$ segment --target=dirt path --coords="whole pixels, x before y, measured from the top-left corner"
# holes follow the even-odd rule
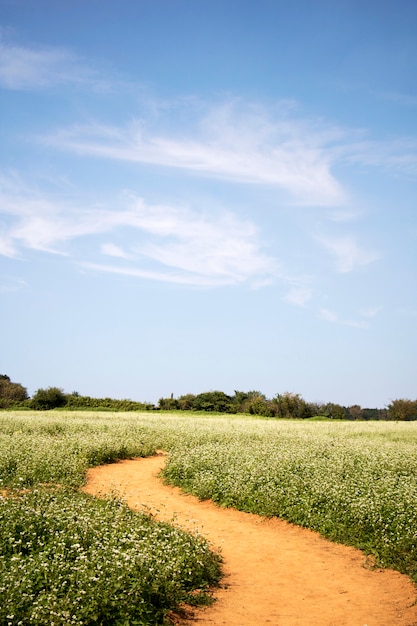
[[[216,592],[217,602],[210,607],[197,610],[187,624],[240,626],[258,626],[266,624],[270,626],[417,626],[416,589],[407,577],[388,570],[373,570],[366,568],[366,559],[360,551],[329,542],[313,532],[276,519],[268,520],[254,515],[217,507],[211,502],[201,502],[177,488],[164,486],[158,475],[166,459],[162,454],[148,459],[130,460],[89,470],[85,491],[96,495],[116,490],[123,494],[130,506],[135,509],[149,508],[160,519],[170,522],[174,518],[184,529],[201,531],[216,547],[220,547],[224,559],[225,587]]]

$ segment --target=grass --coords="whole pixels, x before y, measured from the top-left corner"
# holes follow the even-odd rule
[[[0,595],[9,598],[5,616],[1,614],[0,623],[69,624],[68,611],[75,624],[162,624],[170,605],[176,606],[196,590],[213,583],[219,575],[219,563],[199,537],[184,540],[172,535],[173,544],[182,547],[169,563],[165,563],[158,542],[170,528],[144,530],[144,520],[125,510],[120,503],[99,503],[75,491],[84,481],[87,467],[124,458],[150,455],[158,447],[170,451],[164,479],[202,498],[211,498],[219,504],[267,516],[278,516],[317,530],[333,540],[358,547],[372,555],[378,565],[395,568],[417,580],[417,423],[302,421],[273,420],[238,416],[202,416],[161,413],[57,412],[0,412],[0,488],[35,489],[36,499],[31,501],[32,493],[1,500],[3,520],[21,520],[17,523],[2,521]],[[54,576],[56,593],[51,595],[51,587],[33,590],[33,585],[42,583],[46,567],[36,563],[53,563],[53,553],[64,560]],[[82,546],[85,562],[95,559],[94,571],[105,571],[101,582],[90,580],[91,571],[82,568],[76,552],[82,548],[62,548],[62,537],[66,546]],[[79,541],[80,511],[88,511],[90,517],[86,525],[96,529],[88,546]],[[100,615],[93,600],[80,604],[79,596],[102,598],[107,617]],[[139,614],[126,617],[123,599],[130,595]],[[29,544],[19,553],[21,533],[29,532],[28,528],[35,529]],[[171,594],[170,573],[179,563],[178,588]],[[37,523],[51,510],[49,531],[42,534]],[[51,538],[44,551],[37,552],[36,534]],[[135,537],[136,526],[150,539],[136,540],[130,544],[120,537]],[[113,515],[127,526],[113,535],[104,529],[118,528],[118,522],[109,522]],[[51,492],[42,487],[41,483],[60,483],[65,489]],[[27,618],[28,606],[41,612],[38,621]],[[135,555],[135,545],[139,554],[155,554],[155,563]],[[68,573],[68,583],[58,583],[60,571]],[[37,606],[34,597],[44,598],[48,609]],[[205,559],[192,556],[204,546]],[[117,567],[108,565],[113,548]],[[96,542],[102,535],[109,543],[100,547]],[[133,578],[136,582],[134,591],[128,586]],[[61,526],[53,532],[52,520]],[[137,565],[134,576],[130,567],[133,562]],[[122,545],[130,557],[124,559]],[[66,517],[60,517],[60,510],[66,510]],[[202,574],[198,580],[192,577],[198,572]],[[194,547],[185,549],[188,540]],[[115,604],[121,608],[116,616]],[[159,589],[154,595],[148,589]],[[11,544],[16,552],[8,551]]]

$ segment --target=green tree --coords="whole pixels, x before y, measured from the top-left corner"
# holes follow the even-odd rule
[[[302,398],[300,394],[286,392],[282,394],[278,394],[272,399],[271,404],[273,408],[275,416],[280,418],[291,419],[298,418],[305,419],[313,416],[313,412],[311,406]]]
[[[391,402],[388,406],[388,415],[390,420],[401,421],[408,421],[417,420],[417,400],[413,401],[409,399],[396,399]]]
[[[179,404],[177,399],[173,398],[173,396],[169,397],[171,398],[165,398],[161,397],[158,402],[158,407],[162,410],[175,410],[179,409]]]
[[[250,405],[259,401],[266,403],[267,401],[265,395],[260,392],[261,391],[254,390],[246,392],[238,391],[235,390],[234,395],[232,399],[235,409],[237,413],[250,413],[249,409]]]
[[[180,409],[183,410],[192,410],[194,405],[195,395],[190,393],[180,396],[178,399],[178,404]]]
[[[385,420],[389,419],[388,409],[386,408],[381,409],[375,408],[363,408],[362,411],[362,418],[365,420]]]
[[[55,387],[50,387],[46,389],[38,389],[32,398],[31,404],[34,409],[41,410],[48,410],[64,406],[67,402],[67,398],[62,389]]]
[[[196,395],[193,404],[193,409],[196,410],[212,412],[218,412],[235,413],[236,410],[232,400],[232,397],[221,391],[209,391]]]
[[[362,420],[363,418],[363,411],[360,405],[353,405],[349,407],[348,406],[348,410],[349,418],[353,420]]]
[[[5,375],[0,375],[0,408],[8,408],[24,401],[28,398],[27,390],[20,383],[16,383],[12,382],[9,376]]]
[[[324,415],[330,418],[335,419],[347,419],[348,416],[347,409],[341,405],[334,403],[328,403],[323,407],[324,411]]]

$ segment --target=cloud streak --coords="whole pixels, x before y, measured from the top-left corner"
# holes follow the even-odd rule
[[[338,236],[326,236],[322,235],[315,238],[335,259],[336,269],[339,273],[350,273],[358,267],[370,264],[379,258],[379,254],[375,251],[361,248],[352,236],[347,235],[342,237]]]
[[[123,204],[116,209],[100,208],[86,210],[79,207],[54,204],[51,199],[11,193],[0,193],[0,213],[9,218],[0,237],[0,254],[11,257],[19,257],[27,250],[41,251],[51,254],[58,254],[74,258],[72,242],[87,237],[92,238],[91,258],[82,258],[76,253],[76,260],[91,269],[183,284],[219,286],[249,283],[256,286],[276,280],[280,275],[280,267],[277,260],[263,252],[258,233],[252,222],[239,219],[234,214],[223,212],[216,215],[205,215],[189,209],[164,205],[149,205],[142,199],[135,196],[119,201]],[[107,242],[93,245],[96,235],[106,236]],[[117,243],[121,237],[123,244]]]
[[[184,100],[179,114],[176,107],[162,107],[154,120],[147,117],[123,125],[113,126],[96,123],[72,126],[40,139],[51,147],[86,157],[100,158],[181,170],[186,173],[244,184],[270,186],[285,192],[294,205],[332,207],[335,216],[347,216],[349,211],[341,212],[350,202],[349,193],[334,174],[335,166],[373,167],[412,178],[417,177],[417,141],[413,138],[398,138],[387,141],[379,141],[366,138],[363,131],[344,129],[317,119],[301,118],[282,103],[275,111],[253,104],[242,105],[238,100],[226,101],[218,105],[194,107]],[[160,119],[161,110],[168,118]],[[183,117],[189,118],[184,127]]]
[[[0,88],[18,91],[41,90],[50,88],[58,85],[62,86],[81,87],[101,91],[109,89],[110,83],[99,76],[97,72],[88,65],[85,60],[79,57],[71,51],[64,48],[48,47],[28,47],[6,44],[0,40]]]
[[[369,322],[361,320],[342,319],[333,311],[326,308],[319,308],[319,317],[323,320],[335,324],[361,329],[369,329]]]
[[[108,126],[99,124],[77,125],[60,131],[42,139],[47,145],[84,156],[96,157],[176,169],[195,174],[245,184],[274,186],[288,193],[293,202],[305,205],[343,205],[346,201],[346,193],[331,172],[331,153],[327,148],[338,131],[326,127],[320,129],[305,121],[280,117],[273,119],[263,108],[252,106],[242,107],[234,102],[229,102],[215,106],[193,121],[190,116],[188,127],[181,131],[164,131],[152,128],[145,119],[122,126]]]

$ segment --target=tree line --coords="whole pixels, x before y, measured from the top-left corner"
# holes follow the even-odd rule
[[[41,388],[30,398],[25,387],[19,383],[12,382],[9,376],[0,374],[0,409],[24,409],[47,410],[57,408],[62,408],[78,410],[89,409],[119,411],[137,411],[152,410],[206,412],[255,415],[273,418],[294,419],[320,418],[342,420],[383,420],[406,421],[417,420],[417,400],[403,399],[392,400],[386,408],[362,408],[359,404],[346,407],[335,403],[320,403],[308,402],[298,393],[285,392],[268,399],[261,391],[235,391],[232,396],[220,391],[210,391],[197,394],[187,394],[174,398],[173,394],[167,398],[161,397],[156,405],[126,399],[98,398],[83,396],[75,392],[68,394],[58,387]]]
[[[153,405],[149,403],[136,402],[131,400],[123,400],[108,398],[96,398],[88,396],[83,396],[76,392],[67,395],[61,388],[55,387],[41,388],[36,391],[32,397],[29,397],[27,390],[22,384],[12,382],[9,376],[5,375],[0,375],[0,409],[23,409],[48,410],[57,408],[76,409],[90,409],[120,411],[141,411],[154,409]]]
[[[179,397],[159,398],[158,407],[163,410],[202,411],[228,413],[241,413],[275,418],[292,419],[324,418],[342,420],[387,420],[404,421],[417,420],[417,400],[401,399],[394,400],[385,408],[363,408],[359,405],[345,406],[331,402],[325,403],[308,402],[300,394],[287,392],[277,394],[269,400],[261,391],[251,391],[247,392],[235,391],[233,396],[228,395],[221,391],[209,391],[197,395],[187,394]]]

